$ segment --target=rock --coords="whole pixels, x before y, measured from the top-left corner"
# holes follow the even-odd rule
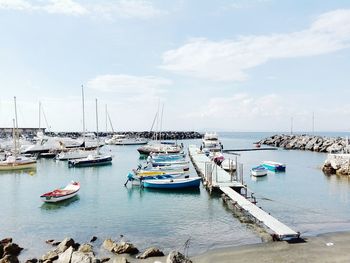
[[[102,246],[104,246],[102,247],[111,252],[112,252],[114,248],[117,244],[111,239],[107,239],[103,242]]]
[[[57,247],[55,251],[59,254],[64,252],[66,250],[71,246],[74,247],[75,245],[75,243],[73,239],[71,238],[65,238]]]
[[[0,263],[19,263],[19,261],[17,257],[18,256],[10,255],[5,255],[1,260],[0,258]]]
[[[23,249],[24,248],[19,247],[17,244],[13,243],[8,243],[8,244],[4,246],[3,250],[3,254],[5,255],[9,255],[18,256]]]
[[[73,251],[73,247],[71,245],[66,251],[59,255],[59,257],[57,261],[59,263],[70,263],[71,261]]]
[[[0,243],[1,244],[4,246],[10,243],[12,243],[12,238],[5,238],[1,240]]]
[[[57,257],[59,257],[57,252],[55,251],[51,251],[47,252],[44,256],[43,254],[42,259],[44,261],[48,260],[53,261],[57,259],[59,258]]]
[[[92,263],[93,259],[94,259],[94,255],[91,253],[85,254],[87,253],[77,252],[73,252],[72,255],[71,259],[71,263]]]
[[[52,239],[48,239],[50,240],[47,240],[44,242],[51,245],[53,242],[56,242]]]
[[[109,260],[108,263],[129,263],[129,261],[124,257],[116,257],[114,258]]]
[[[29,259],[24,263],[37,263],[38,261],[38,259],[34,258],[33,259]]]
[[[111,259],[107,257],[103,258],[99,261],[102,263],[107,262]]]
[[[179,252],[177,251],[172,251],[168,256],[166,262],[167,263],[192,263],[192,261]]]
[[[97,240],[97,237],[95,236],[93,236],[90,241],[91,242],[93,242]]]
[[[84,253],[93,253],[93,246],[89,244],[83,244],[79,247],[78,251]]]
[[[164,255],[164,253],[159,249],[155,247],[151,247],[149,248],[140,255],[139,255],[135,258],[141,259],[145,259],[149,257],[165,256]]]
[[[133,244],[126,242],[120,242],[114,247],[112,252],[119,254],[124,254],[124,253],[132,255],[139,253],[139,251]]]

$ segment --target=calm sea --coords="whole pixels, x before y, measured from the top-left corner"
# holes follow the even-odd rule
[[[210,196],[202,186],[198,191],[178,192],[153,191],[130,186],[124,187],[127,173],[138,165],[140,161],[136,146],[111,146],[105,151],[110,150],[115,157],[111,166],[92,168],[68,168],[66,162],[58,162],[51,160],[39,160],[35,173],[0,173],[0,238],[9,236],[26,249],[22,254],[21,259],[42,255],[51,248],[44,241],[50,239],[60,240],[67,236],[73,237],[79,243],[88,242],[93,235],[98,237],[97,247],[106,238],[120,239],[121,235],[141,249],[151,246],[159,246],[167,252],[172,249],[182,249],[185,242],[190,239],[189,254],[198,254],[213,248],[232,246],[261,242],[260,237],[232,216],[231,212],[224,207],[219,196],[215,195]],[[244,164],[244,180],[258,199],[258,205],[280,220],[305,236],[331,231],[350,230],[350,181],[347,177],[325,176],[320,169],[326,157],[326,154],[300,151],[277,150],[269,151],[240,152],[239,160]],[[81,189],[78,196],[61,204],[49,205],[41,203],[39,196],[43,193],[66,184],[72,180],[81,182]],[[225,149],[252,148],[254,142],[273,133],[219,133]],[[250,177],[249,169],[265,160],[271,160],[287,163],[287,172],[277,174],[269,173],[267,177],[256,179]],[[186,140],[184,145],[199,144],[201,140]],[[332,136],[345,136],[349,134],[320,134]],[[195,172],[191,167],[191,175],[196,176]]]

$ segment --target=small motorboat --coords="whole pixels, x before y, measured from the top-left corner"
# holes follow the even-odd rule
[[[200,184],[201,178],[199,177],[195,177],[197,178],[186,178],[170,179],[166,179],[146,180],[142,180],[142,183],[143,187],[147,188],[168,189],[175,189],[194,188],[198,188]]]
[[[269,170],[271,171],[278,172],[285,172],[286,168],[286,165],[285,164],[271,161],[265,161],[262,163],[262,167],[263,166]]]
[[[185,174],[186,172],[182,170],[162,170],[156,171],[150,170],[135,170],[133,171],[136,175],[144,177],[147,176],[164,175],[182,174]]]
[[[44,194],[40,196],[40,197],[43,202],[48,202],[52,203],[62,201],[73,197],[76,196],[80,188],[80,183],[78,182],[72,181],[71,183],[66,186],[66,187],[54,190],[50,192]]]
[[[261,165],[254,167],[251,169],[251,174],[256,177],[259,177],[266,176],[268,172],[268,169]]]

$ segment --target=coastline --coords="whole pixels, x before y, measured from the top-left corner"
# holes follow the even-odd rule
[[[350,231],[346,231],[344,232],[333,232],[305,238],[305,242],[295,243],[289,243],[285,241],[263,243],[227,248],[211,250],[200,255],[190,258],[196,263],[201,263],[220,262],[224,263],[233,262],[270,262],[338,262],[349,262],[350,256],[350,251],[348,251],[350,240]]]

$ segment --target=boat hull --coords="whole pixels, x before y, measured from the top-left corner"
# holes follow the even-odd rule
[[[68,166],[71,167],[84,167],[99,166],[108,165],[112,163],[112,157],[108,157],[108,158],[99,159],[83,160],[78,160],[80,159],[70,161],[69,159],[68,163]]]
[[[12,164],[0,165],[0,171],[12,171],[16,170],[31,169],[36,168],[36,163],[34,160],[33,162],[22,164],[14,163]]]
[[[262,164],[262,166],[271,171],[276,172],[285,172],[286,168],[284,165],[276,165]]]
[[[71,198],[77,195],[78,193],[78,191],[75,192],[64,196],[58,197],[41,197],[41,199],[43,202],[50,203],[54,203],[66,200]]]
[[[192,178],[187,180],[183,179],[173,179],[159,180],[161,179],[153,180],[144,180],[142,183],[143,187],[147,188],[166,189],[178,189],[193,188],[197,188],[199,187],[201,178]]]

